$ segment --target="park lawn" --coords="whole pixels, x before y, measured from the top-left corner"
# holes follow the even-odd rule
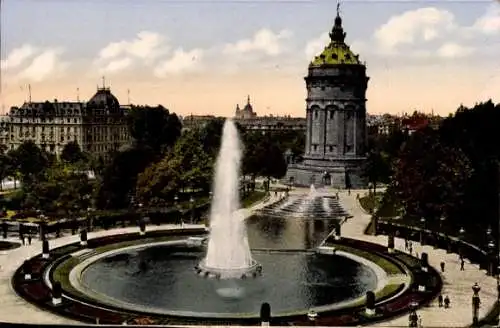
[[[399,216],[399,209],[391,202],[385,200],[384,195],[377,193],[376,195],[372,195],[374,194],[364,196],[359,199],[359,202],[361,206],[367,213],[371,213],[374,207],[378,204],[377,216],[384,218],[391,218]]]
[[[246,208],[250,207],[254,204],[260,201],[265,197],[266,193],[267,192],[261,191],[256,191],[252,192],[246,197],[241,201],[241,206],[242,208]]]
[[[374,263],[378,266],[382,268],[388,275],[392,275],[405,274],[405,272],[401,270],[399,266],[379,255],[368,252],[358,249],[343,245],[335,243],[330,243],[327,245],[335,248],[335,249],[356,255]]]

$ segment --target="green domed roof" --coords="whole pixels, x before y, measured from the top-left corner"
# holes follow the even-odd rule
[[[337,15],[335,19],[335,24],[330,34],[331,43],[325,47],[321,54],[315,57],[309,66],[335,65],[339,64],[354,65],[360,65],[359,55],[353,53],[348,45],[344,42],[346,34],[343,30],[342,24],[342,20],[339,14],[339,6],[337,6]]]
[[[336,43],[332,42],[326,47],[325,47],[322,53],[314,58],[314,59],[311,63],[312,66],[330,65],[341,64],[361,64],[359,56],[355,54],[350,50],[349,46],[344,43]]]

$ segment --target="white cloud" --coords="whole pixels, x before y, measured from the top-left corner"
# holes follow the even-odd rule
[[[130,57],[124,57],[126,58],[118,59],[114,60],[110,62],[104,67],[99,71],[102,73],[111,73],[123,70],[131,66],[133,61]]]
[[[184,51],[181,47],[174,52],[172,57],[158,64],[153,73],[158,77],[164,77],[170,74],[177,75],[175,74],[187,73],[195,71],[200,68],[201,62],[204,56],[204,50],[199,48],[193,49],[189,51]]]
[[[478,19],[473,25],[473,29],[486,34],[494,34],[500,32],[500,5],[493,3],[488,8],[485,14]]]
[[[105,47],[99,51],[98,57],[94,63],[100,72],[117,72],[131,67],[134,63],[139,62],[145,65],[151,65],[162,55],[168,53],[169,47],[164,37],[155,32],[147,31],[143,31],[138,33],[136,37],[130,40],[124,40],[110,43]]]
[[[36,54],[37,50],[33,45],[25,44],[20,47],[14,49],[8,54],[7,59],[1,60],[1,68],[6,69],[11,69],[16,68],[22,65],[25,61],[29,59]]]
[[[432,7],[427,7],[405,12],[399,15],[391,17],[388,21],[376,30],[374,37],[381,51],[388,53],[392,53],[397,50],[397,47],[401,45],[411,45],[421,41],[430,41],[441,37],[446,33],[450,32],[457,28],[453,14],[445,10]]]
[[[312,60],[315,56],[322,52],[325,46],[330,42],[329,33],[325,32],[318,37],[308,42],[307,43],[305,49],[305,54],[308,60]]]
[[[123,55],[130,55],[142,59],[154,59],[167,49],[161,49],[163,38],[160,34],[148,31],[142,31],[137,34],[137,37],[132,40],[124,40],[117,42],[113,42],[109,44],[99,52],[99,59],[111,59]]]
[[[446,58],[459,58],[466,57],[474,53],[474,48],[466,46],[461,45],[457,43],[452,42],[448,42],[444,44],[437,50],[437,54],[441,57]]]
[[[246,39],[240,40],[234,43],[226,44],[222,52],[227,55],[241,55],[253,52],[259,52],[271,56],[276,56],[281,54],[284,50],[284,46],[283,41],[291,38],[292,34],[290,30],[281,30],[280,32],[276,33],[266,28],[258,30],[251,39]]]
[[[64,51],[60,48],[54,48],[52,49],[48,49],[42,52],[33,59],[30,65],[29,65],[18,74],[19,78],[37,82],[44,80],[50,77],[57,76],[64,72],[68,64],[67,62],[63,62],[60,57]]]

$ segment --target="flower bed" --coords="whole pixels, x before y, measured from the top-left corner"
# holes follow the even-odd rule
[[[0,251],[9,250],[11,250],[19,247],[22,245],[19,243],[17,243],[5,241],[0,241]]]

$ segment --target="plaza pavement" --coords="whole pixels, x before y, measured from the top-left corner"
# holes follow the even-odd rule
[[[487,276],[485,270],[480,270],[478,265],[472,265],[466,259],[465,271],[460,271],[460,261],[457,254],[447,254],[445,250],[435,249],[431,246],[421,246],[418,242],[413,242],[413,250],[419,254],[426,252],[429,257],[429,262],[439,273],[441,260],[445,262],[445,272],[441,274],[443,281],[443,298],[447,295],[451,301],[450,309],[439,308],[436,299],[429,306],[418,309],[417,313],[422,318],[422,327],[466,327],[472,325],[472,285],[477,282],[481,287],[480,295],[481,301],[481,306],[479,311],[480,319],[484,317],[494,306],[497,300],[497,285],[495,277]],[[342,231],[343,236],[355,239],[360,239],[378,244],[387,245],[387,236],[364,235],[364,231],[372,217],[364,211],[355,196],[359,193],[361,197],[367,190],[357,191],[353,190],[349,196],[347,191],[339,191],[340,205],[354,217],[343,224]],[[408,314],[370,326],[381,327],[408,327]],[[399,251],[404,251],[404,239],[395,237],[395,246]]]

